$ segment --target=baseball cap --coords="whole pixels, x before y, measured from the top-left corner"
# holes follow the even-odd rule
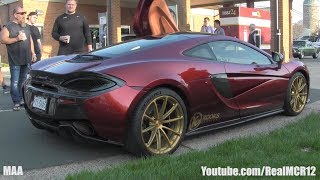
[[[38,15],[37,12],[31,12],[28,14],[28,18],[29,16]]]
[[[38,15],[37,12],[30,12],[27,17],[28,20],[29,18],[29,17],[34,15]]]

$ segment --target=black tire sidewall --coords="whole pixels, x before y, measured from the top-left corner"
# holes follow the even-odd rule
[[[184,137],[186,131],[187,125],[187,112],[185,104],[181,97],[174,91],[170,89],[166,88],[158,88],[151,91],[141,99],[134,111],[131,117],[128,128],[128,133],[126,142],[125,146],[127,150],[134,154],[139,156],[143,156],[156,155],[151,152],[146,148],[142,138],[141,135],[141,121],[143,114],[147,107],[155,98],[166,95],[166,96],[170,96],[176,99],[180,104],[184,114],[184,126],[182,134],[180,139],[176,146],[167,154],[173,153],[179,146]]]

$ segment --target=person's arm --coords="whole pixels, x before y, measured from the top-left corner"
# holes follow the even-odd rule
[[[85,17],[84,16],[83,24],[84,22],[83,31],[86,41],[87,47],[89,52],[92,51],[92,40],[89,26]]]
[[[58,41],[65,42],[66,44],[67,40],[67,37],[65,36],[61,36],[58,31],[59,27],[59,19],[58,17],[55,21],[52,31],[51,35],[52,35],[53,38]]]
[[[58,17],[55,21],[54,25],[53,26],[52,33],[51,34],[54,39],[58,41],[60,41],[59,37],[60,39],[60,35],[58,31]]]
[[[42,44],[40,39],[37,39],[38,46],[40,50],[41,55],[42,53]]]
[[[30,45],[32,57],[32,62],[35,62],[36,60],[36,56],[34,48],[34,44],[31,34],[30,36]]]
[[[42,54],[42,50],[41,35],[39,30],[36,26],[35,29],[35,33],[37,41],[38,42],[34,42],[34,43],[38,43],[39,51],[40,49],[40,54]]]
[[[202,26],[200,32],[206,32],[204,30],[204,26]]]
[[[20,41],[23,40],[23,36],[20,32],[19,35],[13,38],[10,38],[9,36],[9,32],[7,28],[5,26],[1,31],[0,35],[0,39],[1,43],[6,44],[12,44]]]

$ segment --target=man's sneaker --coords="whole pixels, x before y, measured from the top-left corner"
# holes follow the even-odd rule
[[[23,100],[20,101],[20,106],[24,106],[24,104],[25,104]]]
[[[10,89],[9,86],[5,85],[2,86],[3,90],[3,93],[6,94],[10,93]]]
[[[15,104],[13,108],[13,111],[18,111],[22,108],[20,108],[20,104]]]

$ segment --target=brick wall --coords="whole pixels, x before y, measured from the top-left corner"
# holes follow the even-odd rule
[[[131,33],[133,33],[132,28],[133,23],[134,19],[135,8],[121,8],[121,25],[130,25],[131,27]]]
[[[108,13],[108,24],[109,40],[109,44],[114,44],[121,41],[121,15],[120,0],[107,0],[107,10],[111,12],[112,13]]]
[[[54,56],[57,54],[58,48],[59,45],[57,41],[52,38],[51,33],[54,22],[57,17],[65,12],[65,3],[45,2],[40,1],[36,1],[24,0],[24,5],[25,9],[29,12],[31,11],[35,11],[35,9],[42,10],[43,14],[38,17],[38,22],[36,22],[44,25],[43,54],[43,58]],[[84,15],[87,19],[89,24],[95,25],[99,24],[98,19],[98,13],[104,12],[106,11],[106,7],[105,6],[101,6],[82,4],[78,4],[77,8],[77,12]]]
[[[44,25],[44,36],[43,47],[44,51],[43,58],[51,57],[56,55],[58,50],[58,42],[51,37],[51,33],[54,22],[57,17],[65,12],[65,4],[63,3],[46,2],[36,1],[24,0],[24,5],[25,9],[29,12],[31,11],[35,11],[35,9],[41,10],[45,13],[37,18],[39,23]],[[77,12],[80,13],[86,17],[90,25],[99,25],[98,17],[98,13],[106,12],[106,6],[102,6],[83,4],[78,4],[77,8]],[[121,11],[122,24],[128,25],[132,25],[133,19],[134,9],[127,8],[123,8]],[[120,22],[120,16],[117,16],[113,19]]]
[[[178,6],[178,23],[179,28],[181,31],[185,31],[190,30],[190,14],[191,14],[190,10],[191,4],[190,5],[190,0],[175,0]]]
[[[282,1],[278,0],[279,12],[279,27],[281,30],[281,34],[280,45],[281,43],[280,51],[284,56],[286,62],[288,62],[292,56],[292,38],[291,13],[291,7],[292,1]],[[272,27],[275,27],[275,22],[277,17],[275,17],[276,5],[276,0],[271,0],[271,4],[270,2],[271,8],[271,51],[275,51],[276,36],[276,32],[274,28]]]

